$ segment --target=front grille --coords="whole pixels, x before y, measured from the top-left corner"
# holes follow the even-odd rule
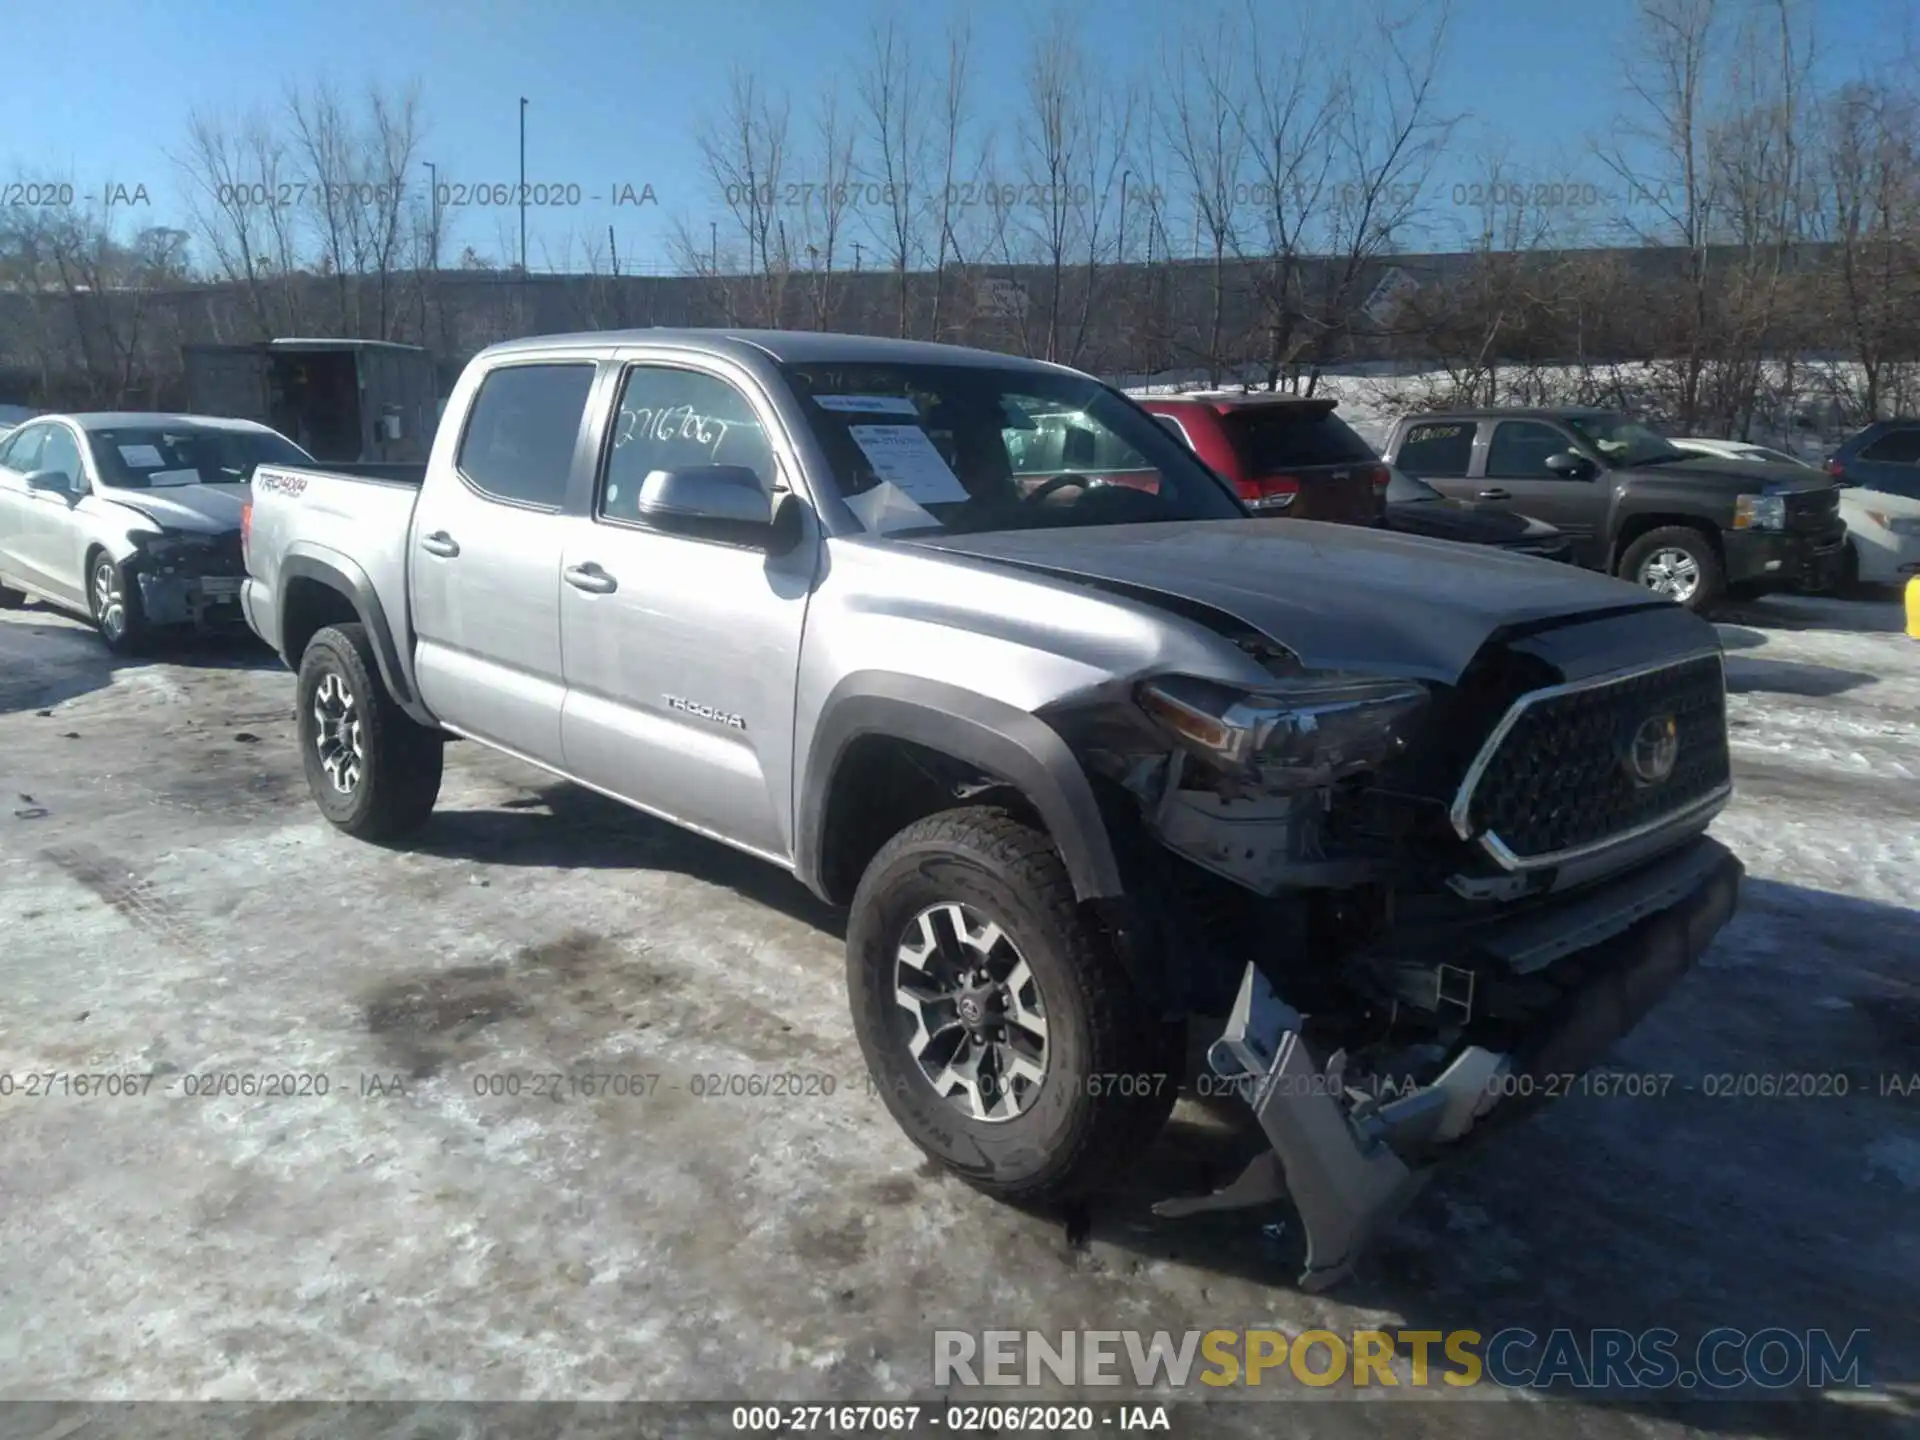
[[[1516,703],[1509,726],[1476,776],[1468,774],[1463,821],[1468,834],[1486,834],[1522,863],[1597,847],[1700,805],[1730,783],[1724,680],[1721,656],[1712,655],[1590,686]],[[1658,735],[1641,727],[1671,716],[1677,741],[1670,773],[1660,780],[1637,776],[1633,767],[1637,736],[1643,772],[1656,757]]]
[[[1789,492],[1785,497],[1786,527],[1791,531],[1807,533],[1821,533],[1834,528],[1839,502],[1839,487],[1829,486],[1824,488],[1808,491]]]

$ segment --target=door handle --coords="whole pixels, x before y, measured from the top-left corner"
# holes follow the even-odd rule
[[[457,556],[460,552],[460,546],[444,531],[436,531],[421,538],[420,542],[421,548],[434,555],[446,558]]]
[[[1508,490],[1501,488],[1490,488],[1479,491],[1477,499],[1486,500],[1508,500],[1513,497]]]
[[[583,591],[600,594],[609,593],[617,589],[617,580],[595,563],[590,562],[581,565],[567,568],[562,574],[567,583]]]

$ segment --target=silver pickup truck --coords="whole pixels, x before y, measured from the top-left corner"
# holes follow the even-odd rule
[[[1169,1197],[1161,1213],[1290,1201],[1303,1223],[1307,1284],[1331,1284],[1433,1170],[1597,1061],[1686,971],[1733,912],[1742,868],[1705,830],[1731,793],[1722,652],[1711,625],[1647,591],[1549,562],[1370,529],[1248,517],[1230,488],[1132,401],[1090,377],[1059,367],[950,347],[825,334],[644,331],[521,340],[479,354],[454,391],[424,473],[381,480],[263,466],[245,523],[248,621],[295,668],[306,775],[321,812],[346,833],[387,840],[429,821],[448,734],[479,741],[785,868],[847,912],[852,1022],[880,1095],[916,1144],[987,1193],[1036,1204],[1089,1194],[1144,1149],[1177,1098],[1189,1025],[1212,1037],[1204,1083],[1243,1095],[1274,1147],[1218,1195]]]

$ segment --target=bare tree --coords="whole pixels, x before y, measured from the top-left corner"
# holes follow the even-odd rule
[[[299,189],[298,169],[269,117],[257,111],[235,125],[203,110],[189,116],[186,149],[173,159],[186,181],[186,203],[192,229],[212,255],[214,275],[240,286],[259,339],[298,331],[303,313],[298,278],[304,266],[299,209],[294,202]]]
[[[777,325],[784,310],[786,282],[791,269],[791,256],[783,216],[788,165],[789,107],[784,97],[770,97],[756,79],[738,68],[731,75],[728,98],[721,115],[705,123],[697,141],[703,163],[719,203],[746,247],[745,270],[750,280],[745,299],[755,322]]]
[[[838,87],[823,92],[815,118],[815,137],[818,153],[818,179],[799,186],[799,233],[796,239],[808,255],[806,295],[813,329],[824,330],[831,328],[839,297],[835,282],[836,263],[853,212],[860,207],[861,189],[855,182],[854,129],[842,117]],[[904,306],[905,264],[899,270]]]
[[[1236,225],[1239,209],[1248,200],[1246,107],[1239,61],[1246,42],[1237,25],[1229,26],[1222,17],[1208,40],[1187,42],[1169,58],[1163,91],[1167,98],[1157,109],[1158,130],[1172,157],[1176,184],[1190,195],[1210,248],[1210,300],[1202,356],[1211,385],[1219,385],[1226,358],[1221,347],[1227,307],[1227,255],[1239,249]]]
[[[921,193],[927,150],[926,123],[920,109],[921,75],[910,41],[891,15],[870,30],[868,61],[856,84],[864,118],[862,177],[870,180],[864,211],[868,229],[880,245],[895,275],[895,333],[903,338],[909,334],[909,270],[919,251],[915,229],[924,203]]]
[[[937,138],[940,176],[938,189],[921,199],[931,213],[936,238],[932,304],[930,324],[932,339],[941,339],[947,267],[950,257],[958,258],[954,226],[957,186],[967,174],[963,159],[963,135],[967,119],[968,86],[971,37],[963,18],[955,22],[946,35],[944,72],[941,91],[940,123]]]

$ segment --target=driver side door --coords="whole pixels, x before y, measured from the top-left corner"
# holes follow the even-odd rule
[[[43,592],[52,588],[38,558],[45,548],[37,537],[49,503],[27,487],[26,477],[40,468],[41,456],[55,427],[49,422],[28,423],[15,430],[0,447],[0,573]]]
[[[1547,421],[1511,419],[1496,422],[1485,450],[1483,472],[1474,483],[1472,493],[1477,505],[1537,518],[1558,527],[1572,544],[1577,562],[1589,568],[1604,568],[1606,561],[1604,538],[1608,490],[1603,469],[1594,464],[1585,477],[1561,476],[1546,468],[1544,461],[1551,455],[1569,453],[1584,455],[1568,432]]]
[[[38,470],[65,476],[63,489],[35,492],[28,496],[31,506],[21,542],[26,563],[41,577],[38,582],[51,595],[70,604],[85,605],[87,599],[81,514],[77,510],[90,488],[78,433],[62,423],[54,422],[34,464]]]

